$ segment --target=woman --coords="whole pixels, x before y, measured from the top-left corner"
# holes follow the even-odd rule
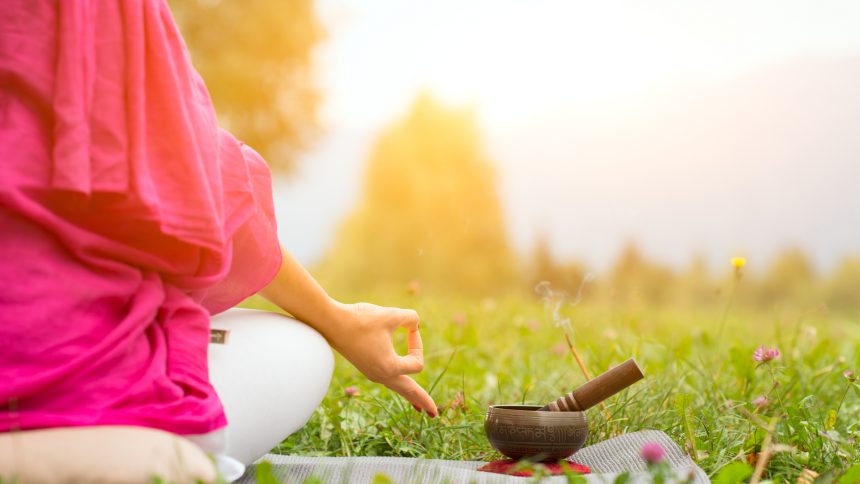
[[[262,158],[218,127],[205,86],[190,64],[188,53],[164,0],[5,0],[0,18],[0,360],[0,432],[72,428],[104,433],[112,426],[159,429],[184,436],[218,458],[223,473],[238,477],[227,454],[247,465],[302,425],[322,399],[331,377],[332,359],[326,341],[373,381],[382,383],[405,397],[418,410],[436,416],[434,400],[408,375],[422,370],[424,355],[415,311],[335,302],[277,242],[272,204],[270,174]],[[303,323],[273,313],[227,309],[257,291]],[[397,355],[390,334],[400,326],[409,330],[409,354]],[[74,446],[77,434],[71,431],[53,436]],[[210,345],[210,315],[211,325],[220,342]]]

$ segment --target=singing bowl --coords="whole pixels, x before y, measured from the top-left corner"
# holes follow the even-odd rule
[[[540,411],[541,406],[517,405],[493,405],[489,407],[484,426],[487,437],[492,447],[507,457],[518,460],[524,458],[538,462],[549,462],[566,458],[578,451],[584,444],[588,435],[587,419],[585,412],[562,412]]]

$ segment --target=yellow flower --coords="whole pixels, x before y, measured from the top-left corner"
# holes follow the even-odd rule
[[[740,269],[744,267],[746,264],[746,259],[742,257],[733,257],[731,263],[732,261],[732,266],[736,269]]]

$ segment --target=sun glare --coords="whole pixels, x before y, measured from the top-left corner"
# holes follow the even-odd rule
[[[660,85],[718,81],[756,65],[776,62],[791,56],[856,51],[860,43],[860,32],[832,22],[846,22],[858,8],[848,3],[833,3],[831,10],[844,10],[842,14],[805,5],[764,2],[752,6],[733,1],[710,5],[671,2],[643,5],[637,2],[573,2],[544,0],[527,3],[441,0],[434,2],[404,2],[386,1],[359,3],[329,0],[321,6],[338,38],[322,51],[322,67],[328,98],[325,116],[330,123],[374,126],[402,111],[416,92],[429,89],[444,100],[477,107],[485,122],[505,125],[565,105],[596,102],[636,94]]]

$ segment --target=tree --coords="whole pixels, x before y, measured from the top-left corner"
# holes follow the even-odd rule
[[[623,248],[610,273],[609,282],[613,296],[627,303],[634,303],[641,300],[652,304],[659,304],[667,302],[673,295],[676,283],[673,273],[668,269],[653,263],[647,260],[636,245],[631,241]]]
[[[206,82],[218,114],[220,124],[261,153],[274,169],[288,170],[294,164],[297,153],[308,147],[319,132],[317,113],[320,97],[313,75],[313,50],[326,35],[314,10],[313,0],[253,0],[231,1],[207,0],[170,0],[171,7],[191,53],[193,63]]]
[[[806,253],[801,248],[789,248],[779,253],[770,266],[757,291],[759,302],[769,305],[775,302],[785,302],[806,303],[815,297],[816,279],[813,267]]]
[[[697,305],[712,304],[719,301],[718,295],[720,287],[716,284],[709,270],[706,257],[700,253],[696,253],[692,258],[688,266],[684,272],[680,274],[679,279],[676,283],[679,297],[687,303],[691,305]]]
[[[471,112],[448,109],[440,105],[427,93],[417,97],[408,114],[383,132],[371,152],[364,179],[362,200],[341,227],[334,245],[325,258],[318,272],[322,279],[337,288],[356,289],[375,285],[404,284],[416,278],[424,286],[444,290],[484,293],[509,284],[513,273],[513,259],[509,247],[499,199],[496,191],[494,169],[483,153],[476,122]]]
[[[544,281],[550,283],[553,290],[565,291],[572,299],[576,297],[586,278],[587,270],[584,265],[574,261],[563,263],[557,262],[553,256],[546,233],[539,233],[532,252],[529,283],[532,289]]]
[[[860,257],[844,257],[828,282],[828,299],[831,304],[837,308],[849,311],[855,311],[860,310]]]

